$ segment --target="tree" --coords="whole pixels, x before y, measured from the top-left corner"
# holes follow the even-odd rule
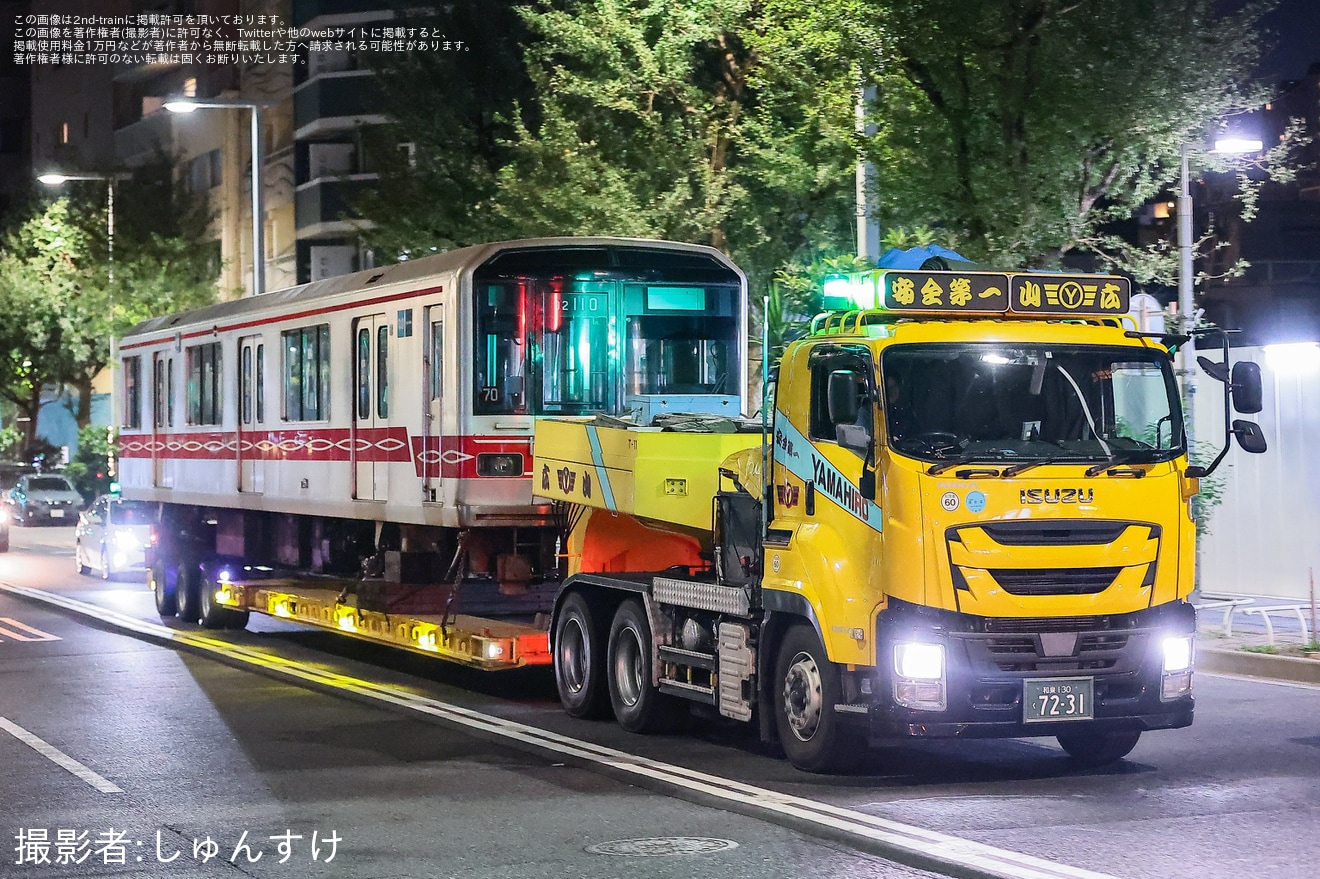
[[[444,77],[445,67],[409,80],[408,101],[448,120],[460,115],[457,126],[429,124],[411,107],[396,101],[397,138],[413,142],[416,166],[396,178],[414,185],[401,201],[367,198],[357,205],[376,228],[364,234],[398,253],[506,237],[576,234],[656,237],[711,244],[730,253],[761,287],[795,254],[809,261],[819,250],[835,254],[852,235],[852,113],[847,82],[839,70],[812,66],[796,47],[775,40],[775,24],[762,4],[743,0],[543,0],[512,5],[519,16],[518,43],[497,40],[490,64],[507,73],[498,90]],[[416,62],[382,60],[387,83],[416,72]],[[475,94],[493,95],[496,99],[460,114]],[[462,24],[458,14],[472,4],[457,3],[451,21]]]
[[[51,202],[29,210],[0,241],[0,312],[7,316],[0,324],[0,396],[17,406],[28,447],[32,447],[44,388],[67,386],[73,389],[75,415],[81,427],[89,421],[92,379],[109,362],[110,340],[144,318],[212,302],[220,266],[216,248],[208,246],[205,230],[208,215],[204,202],[192,198],[172,183],[168,163],[162,161],[136,172],[134,178],[118,185],[114,277],[111,283],[103,183],[88,183]]]
[[[878,170],[877,209],[886,224],[926,224],[951,231],[966,256],[1007,268],[1050,265],[1075,248],[1112,251],[1115,241],[1102,233],[1107,222],[1127,218],[1177,176],[1179,144],[1203,139],[1216,125],[1263,105],[1265,94],[1250,83],[1259,48],[1258,21],[1266,5],[1254,3],[1233,14],[1219,14],[1214,0],[990,0],[972,5],[958,0],[824,0],[825,7],[865,5],[891,41],[883,53],[857,53],[859,65],[879,89],[870,117],[879,127],[863,148]]]

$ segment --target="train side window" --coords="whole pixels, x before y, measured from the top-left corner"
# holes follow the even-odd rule
[[[429,390],[431,400],[439,400],[442,395],[443,365],[443,323],[439,321],[433,321],[431,324],[430,335]]]
[[[385,325],[380,325],[377,331],[377,416],[382,419],[388,418],[388,347],[389,327]]]
[[[254,387],[252,346],[247,345],[241,346],[240,413],[240,421],[244,424],[251,424],[253,416],[253,395]]]
[[[371,414],[371,393],[370,330],[366,327],[359,327],[357,334],[357,375],[358,379],[357,408],[357,417],[361,420],[369,419]]]
[[[141,357],[135,356],[123,358],[124,405],[124,409],[121,415],[121,426],[130,429],[141,429]]]
[[[283,416],[287,421],[314,421],[328,419],[330,357],[329,324],[323,324],[282,332],[284,405]]]
[[[257,344],[256,349],[255,380],[255,414],[257,423],[264,423],[264,344]]]
[[[222,354],[219,342],[187,348],[187,422],[193,425],[218,425],[222,423]]]
[[[157,429],[166,426],[165,387],[166,380],[165,376],[166,366],[166,361],[157,357],[153,362],[153,391],[152,404],[153,424]]]
[[[175,401],[176,397],[175,388],[175,375],[173,362],[173,358],[169,358],[166,362],[166,427],[172,427],[175,422]]]

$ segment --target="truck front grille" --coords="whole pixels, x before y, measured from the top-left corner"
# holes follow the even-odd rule
[[[1111,586],[1121,569],[1117,567],[1099,567],[1095,568],[1021,569],[992,569],[988,571],[1000,587],[1010,594],[1022,596],[1077,595],[1096,594]]]

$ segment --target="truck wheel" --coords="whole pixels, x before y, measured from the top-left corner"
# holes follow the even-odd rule
[[[841,688],[837,671],[827,658],[824,648],[813,630],[805,625],[794,625],[785,634],[779,648],[774,681],[775,716],[780,743],[789,762],[798,769],[811,772],[823,772],[838,768],[843,758],[843,751],[853,738],[845,733],[833,707],[841,701]]]
[[[611,704],[617,721],[622,728],[633,733],[659,732],[671,729],[681,708],[652,685],[652,634],[643,606],[637,600],[627,600],[620,605],[613,620],[608,645],[607,678]]]
[[[214,599],[215,585],[206,574],[199,574],[197,578],[198,609],[201,625],[206,628],[215,629],[227,627],[229,609],[221,605],[216,604]]]
[[[195,568],[187,564],[180,564],[177,569],[176,580],[176,602],[178,619],[187,623],[198,623],[201,617],[200,606],[200,591],[198,587],[198,573]]]
[[[1103,766],[1121,759],[1131,752],[1138,742],[1141,735],[1141,731],[1120,731],[1104,733],[1082,733],[1062,734],[1057,737],[1059,744],[1069,755],[1075,763],[1089,767]]]
[[[150,570],[150,578],[155,600],[156,608],[160,617],[171,617],[176,615],[178,611],[176,591],[175,586],[168,584],[166,567],[158,563],[152,566]]]
[[[554,668],[557,687],[562,705],[569,715],[578,718],[590,718],[602,716],[605,707],[603,634],[595,621],[590,605],[581,594],[575,592],[566,598],[555,626]]]

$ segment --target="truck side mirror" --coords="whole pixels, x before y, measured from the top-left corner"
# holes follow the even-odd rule
[[[1267,443],[1262,431],[1256,423],[1239,419],[1232,422],[1232,431],[1240,447],[1247,453],[1257,454],[1267,451]]]
[[[855,421],[859,411],[857,375],[850,370],[837,370],[830,373],[828,380],[827,395],[828,416],[833,424],[850,423]]]
[[[1263,409],[1263,396],[1261,374],[1259,364],[1251,361],[1240,361],[1233,366],[1232,373],[1231,390],[1233,406],[1240,414],[1258,414]]]

